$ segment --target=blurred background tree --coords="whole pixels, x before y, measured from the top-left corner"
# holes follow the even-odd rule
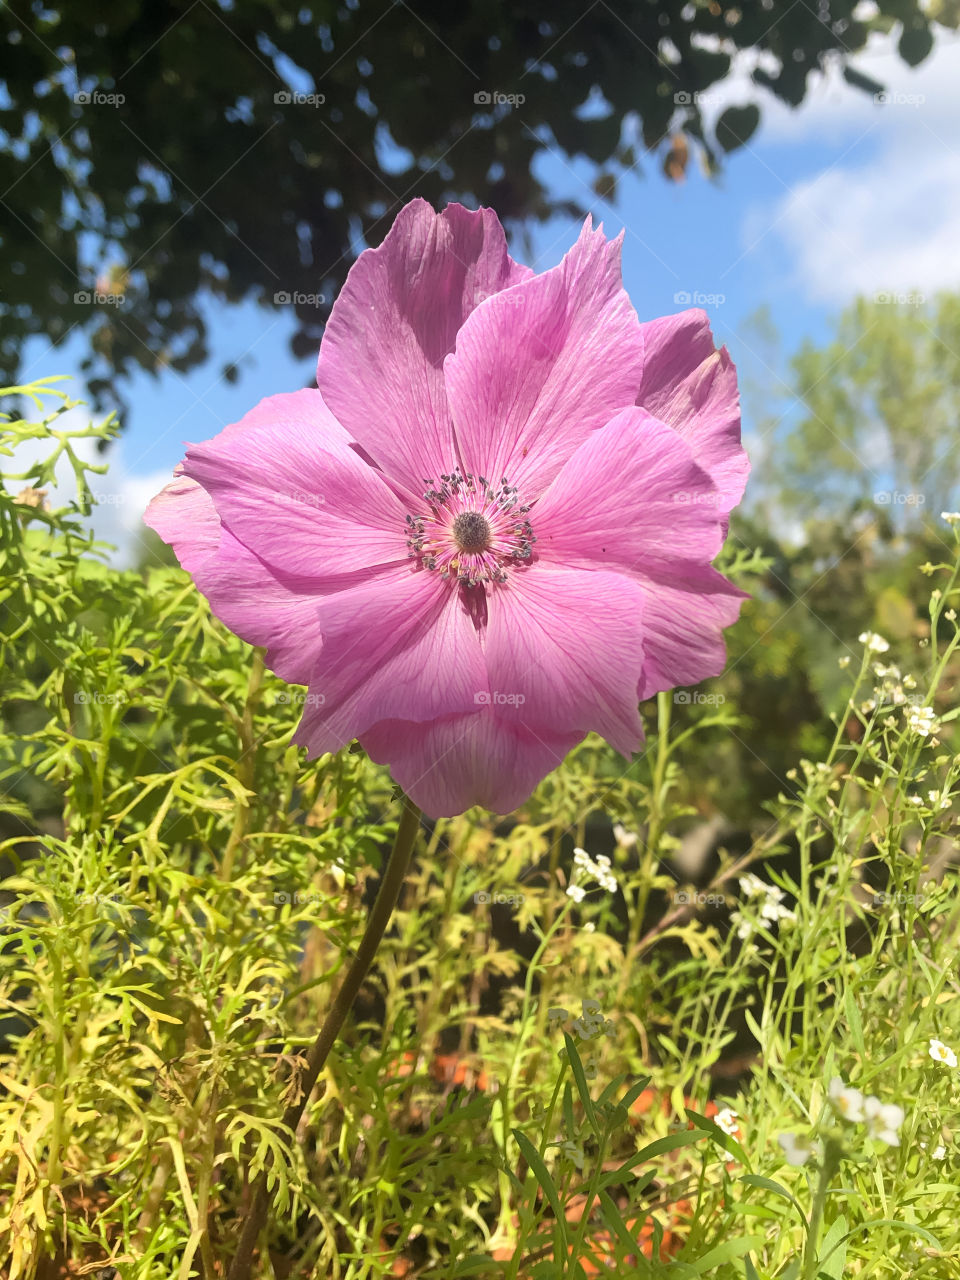
[[[187,370],[209,357],[204,303],[253,300],[272,308],[278,295],[302,291],[293,350],[305,357],[316,351],[327,309],[315,296],[333,297],[358,249],[381,239],[401,203],[418,194],[439,206],[453,198],[492,205],[513,229],[572,206],[554,199],[534,174],[534,160],[547,147],[594,162],[597,192],[614,197],[618,175],[650,151],[669,178],[680,178],[693,155],[709,169],[752,134],[761,119],[756,100],[727,108],[707,135],[697,96],[725,79],[739,50],[761,56],[753,81],[792,106],[802,102],[811,72],[840,59],[847,80],[870,93],[883,88],[846,63],[876,30],[895,31],[902,59],[916,65],[933,47],[933,21],[956,26],[954,5],[941,5],[933,15],[917,0],[881,0],[872,18],[853,0],[775,7],[773,0],[741,6],[709,0],[602,0],[587,11],[581,0],[551,4],[390,0],[178,0],[158,6],[142,0],[9,1],[0,12],[0,237],[0,371],[12,380],[26,339],[41,333],[57,344],[78,327],[89,331],[88,381],[99,406],[116,406],[124,374],[136,368]],[[124,310],[80,305],[77,292],[124,293]]]

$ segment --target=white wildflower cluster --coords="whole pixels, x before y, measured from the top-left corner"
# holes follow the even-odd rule
[[[889,649],[889,643],[883,638],[876,633],[869,631],[865,631],[859,635],[858,639],[866,648],[869,652],[878,653],[886,653]]]
[[[960,512],[941,512],[940,514],[942,519],[950,525],[954,525],[960,522]]]
[[[913,707],[907,712],[906,721],[906,727],[912,733],[921,737],[926,737],[937,732],[940,727],[940,722],[932,708],[927,706]]]
[[[829,1081],[828,1099],[836,1115],[842,1120],[851,1124],[866,1124],[868,1136],[893,1147],[900,1146],[900,1130],[906,1117],[903,1108],[896,1104],[884,1104],[875,1095],[866,1096],[859,1090],[848,1085],[838,1076]],[[778,1136],[778,1142],[788,1163],[799,1168],[813,1155],[821,1159],[824,1152],[823,1141],[812,1137],[789,1133]]]
[[[929,1056],[935,1061],[939,1062],[952,1069],[958,1068],[958,1058],[956,1052],[948,1045],[938,1039],[929,1039]]]
[[[746,898],[751,907],[759,906],[759,919],[770,924],[784,921],[796,922],[796,913],[783,905],[784,892],[776,886],[768,884],[749,871],[745,876],[739,878],[741,894]],[[740,912],[733,912],[730,919],[737,927],[737,936],[742,940],[747,940],[755,931],[758,924],[748,916]]]
[[[615,893],[618,887],[618,883],[612,868],[610,859],[604,855],[600,855],[594,860],[582,848],[575,848],[574,853],[574,870],[566,894],[578,903],[582,902],[587,892],[584,881],[592,879],[608,892]]]
[[[846,1085],[839,1077],[834,1077],[829,1083],[828,1096],[835,1110],[840,1117],[852,1123],[866,1122],[869,1135],[891,1146],[900,1146],[899,1131],[905,1117],[903,1109],[898,1104],[883,1104],[875,1095],[865,1096],[858,1090]]]
[[[606,1018],[598,1001],[585,996],[581,1001],[581,1015],[571,1022],[570,1030],[582,1040],[593,1040],[602,1035],[611,1036],[615,1034],[615,1024],[613,1020]],[[572,1015],[565,1007],[555,1006],[548,1009],[548,1026],[562,1025],[570,1021]]]

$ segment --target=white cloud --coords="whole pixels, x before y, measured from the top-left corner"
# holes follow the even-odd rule
[[[772,208],[752,209],[744,223],[744,245],[754,244],[772,227],[793,268],[793,285],[812,301],[843,305],[858,293],[872,296],[879,292],[931,295],[938,289],[960,287],[960,146],[955,135],[955,119],[960,100],[960,40],[944,41],[920,68],[907,69],[888,45],[857,62],[863,70],[885,84],[889,100],[883,103],[827,78],[814,91],[808,105],[788,120],[781,109],[767,113],[763,142],[776,141],[778,154],[789,160],[791,146],[816,139],[846,146],[839,158],[816,175],[796,181]]]

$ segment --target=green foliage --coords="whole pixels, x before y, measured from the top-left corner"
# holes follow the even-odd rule
[[[107,567],[86,529],[90,473],[76,442],[113,427],[64,428],[65,395],[49,384],[27,388],[41,420],[0,419],[9,485],[0,491],[1,778],[0,1265],[13,1280],[96,1273],[111,1265],[126,1280],[225,1275],[257,1171],[268,1170],[274,1203],[256,1275],[364,1279],[401,1274],[580,1280],[595,1268],[626,1277],[950,1277],[960,1252],[956,1136],[960,1072],[929,1056],[929,1040],[960,1044],[955,800],[960,788],[951,690],[957,675],[957,525],[940,529],[948,548],[897,587],[910,610],[889,603],[889,569],[876,564],[877,598],[836,606],[835,680],[818,683],[832,716],[808,709],[813,754],[786,760],[772,790],[748,786],[728,744],[758,754],[756,693],[782,664],[801,665],[804,643],[785,637],[777,654],[755,635],[790,606],[773,588],[814,569],[775,546],[731,546],[726,564],[756,596],[733,641],[724,701],[661,697],[646,709],[648,749],[628,765],[591,736],[508,822],[477,812],[426,825],[392,929],[295,1136],[278,1122],[285,1103],[298,1096],[306,1053],[366,917],[367,903],[399,816],[389,776],[354,750],[308,762],[290,744],[300,698],[215,620],[183,571],[164,565],[124,572]],[[680,887],[683,839],[696,813],[725,812],[728,799],[741,807],[742,848],[724,845],[691,885]],[[838,1111],[827,1090],[833,1076],[904,1110],[897,1147]],[[45,505],[55,455],[70,460],[77,497],[59,511]],[[889,653],[854,638],[884,617],[907,618]],[[787,1164],[778,1138],[788,1133],[812,1150],[804,1166]],[[736,797],[715,786],[715,766],[740,781]],[[607,856],[618,891],[599,888]]]

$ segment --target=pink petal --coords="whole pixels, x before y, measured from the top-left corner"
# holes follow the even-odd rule
[[[620,268],[621,237],[611,243],[586,223],[576,244],[557,267],[493,297],[476,309],[460,331],[455,353],[445,361],[444,372],[462,461],[468,471],[498,483],[503,476],[520,489],[522,501],[531,501],[549,483],[576,447],[593,431],[603,426],[617,411],[635,402],[643,366],[643,346],[638,319],[622,286]]]
[[[577,738],[596,730],[626,756],[636,750],[643,736],[637,705],[637,686],[643,667],[642,590],[626,576],[602,570],[588,571],[539,562],[526,571],[514,571],[507,586],[493,591],[489,600],[485,651],[492,707],[503,721],[522,727],[545,739],[565,735]]]
[[[318,612],[323,641],[322,651],[311,680],[307,708],[293,741],[308,747],[311,756],[336,750],[381,720],[394,719],[421,722],[456,713],[478,710],[488,686],[478,632],[457,591],[436,574],[404,567],[322,599]]]
[[[625,410],[581,445],[529,516],[537,537],[536,550],[544,562],[618,570],[630,576],[643,591],[644,659],[639,697],[679,684],[694,684],[721,673],[725,663],[723,629],[737,620],[744,595],[710,566],[723,541],[723,501],[707,473],[695,462],[689,442],[641,408]]]
[[[454,203],[437,215],[423,199],[415,199],[402,209],[381,245],[359,255],[333,308],[323,336],[316,383],[334,414],[388,475],[419,496],[426,478],[437,480],[456,463],[442,370],[443,360],[453,350],[462,323],[484,298],[533,274],[509,258],[503,230],[493,210],[470,211]]]
[[[405,508],[377,470],[361,459],[346,432],[327,409],[319,392],[308,390],[266,398],[244,419],[204,444],[190,446],[183,464],[184,473],[201,484],[212,499],[221,521],[247,548],[280,572],[318,580],[406,560]]]
[[[721,500],[709,475],[695,462],[691,446],[674,431],[641,408],[625,409],[581,444],[530,513],[538,554],[550,562],[646,571],[688,560],[709,564],[721,549],[724,537],[718,506]]]
[[[314,669],[321,642],[317,603],[323,585],[281,576],[256,557],[222,527],[210,497],[198,483],[179,474],[148,506],[144,519],[166,542],[173,546],[182,567],[191,574],[198,589],[208,598],[212,613],[247,643],[266,648],[266,664],[288,682],[307,683]]]
[[[715,350],[708,318],[702,310],[694,309],[644,323],[641,328],[646,348],[642,379],[636,403],[675,429],[688,440],[700,465],[710,473],[722,497],[722,514],[727,514],[741,499],[749,471],[749,460],[741,446],[740,413],[736,372],[726,348]]]
[[[555,769],[579,740],[579,735],[540,737],[522,725],[503,720],[489,707],[477,714],[452,716],[426,724],[384,720],[363,735],[361,744],[375,762],[388,765],[394,779],[430,818],[458,815],[476,804],[502,815],[513,812],[527,800],[545,776]]]
[[[646,657],[639,692],[640,700],[680,685],[695,685],[706,679],[721,675],[726,667],[726,648],[723,631],[738,620],[743,600],[749,598],[711,566],[679,563],[673,571],[655,570],[648,576],[637,575],[644,590],[644,624]]]

